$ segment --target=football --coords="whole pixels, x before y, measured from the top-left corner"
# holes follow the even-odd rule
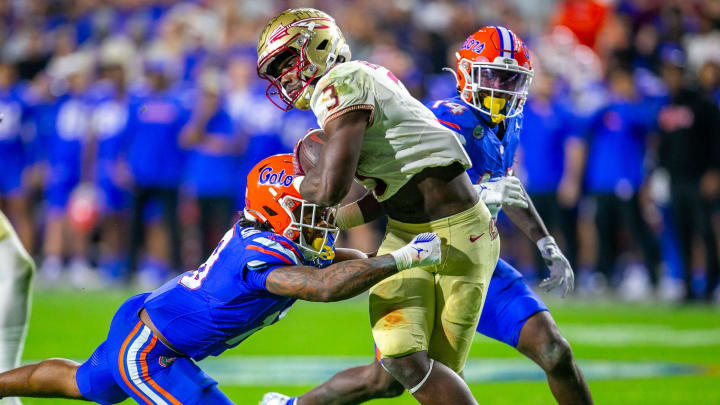
[[[319,160],[320,154],[327,140],[327,137],[322,129],[314,129],[309,131],[302,139],[295,153],[296,165],[299,164],[302,172],[306,172],[316,167]],[[346,196],[340,204],[341,206],[350,203],[359,199],[365,195],[368,191],[361,184],[354,180],[350,190]]]
[[[306,172],[316,167],[321,152],[327,139],[323,129],[314,129],[309,131],[302,139],[295,154],[297,160],[296,164],[299,164],[303,172]]]

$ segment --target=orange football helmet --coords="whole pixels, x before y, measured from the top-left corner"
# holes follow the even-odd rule
[[[505,27],[497,26],[485,26],[467,38],[456,55],[457,62],[455,71],[450,71],[455,74],[459,95],[467,104],[487,115],[496,123],[521,113],[528,94],[533,75],[533,70],[527,47],[515,33]]]
[[[293,158],[291,154],[280,154],[266,158],[253,167],[248,174],[244,215],[248,220],[268,223],[276,233],[280,234],[297,243],[307,260],[313,260],[320,256],[334,245],[339,230],[334,223],[333,209],[328,209],[304,200],[293,184]]]

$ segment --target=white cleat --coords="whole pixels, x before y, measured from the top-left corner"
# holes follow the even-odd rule
[[[260,405],[287,405],[291,398],[285,395],[278,393],[274,392],[270,392],[265,394],[259,404]]]

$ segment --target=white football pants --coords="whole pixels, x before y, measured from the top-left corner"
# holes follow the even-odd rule
[[[30,310],[30,298],[32,278],[35,270],[34,262],[22,245],[6,217],[0,211],[0,229],[4,228],[8,231],[6,235],[2,236],[4,232],[0,230],[0,269],[0,373],[19,366],[28,324],[28,317]],[[1,405],[15,405],[21,403],[16,397],[0,400]]]

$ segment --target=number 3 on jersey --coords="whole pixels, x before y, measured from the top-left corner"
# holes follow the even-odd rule
[[[205,263],[204,263],[196,270],[189,274],[182,277],[179,281],[179,283],[189,289],[194,290],[200,288],[203,282],[208,275],[212,267],[218,259],[220,254],[234,235],[234,226],[232,229],[228,230],[216,248]]]

